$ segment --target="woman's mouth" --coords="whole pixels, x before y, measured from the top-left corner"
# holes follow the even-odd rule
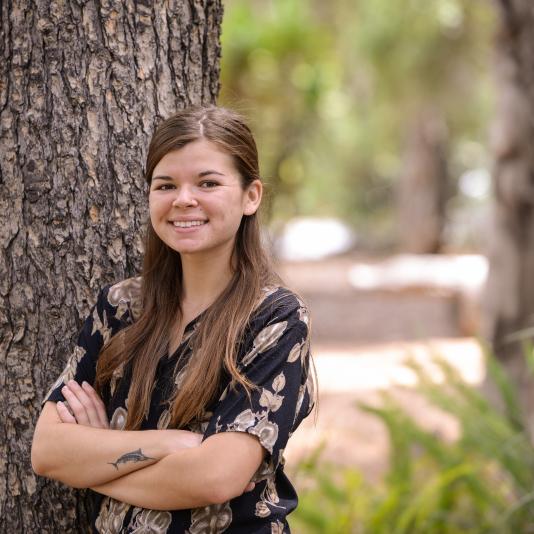
[[[177,228],[188,228],[201,226],[207,223],[207,221],[205,220],[193,220],[191,221],[172,221],[173,226]]]

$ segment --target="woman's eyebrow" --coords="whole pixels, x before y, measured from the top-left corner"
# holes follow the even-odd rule
[[[198,174],[198,178],[213,174],[222,176],[226,176],[223,173],[210,169],[209,170],[203,171]],[[173,181],[173,178],[169,176],[165,175],[163,175],[153,176],[152,181],[157,180],[169,181]]]
[[[207,171],[203,171],[198,174],[198,177],[203,177],[212,174],[220,175],[221,176],[225,176],[224,174],[214,170],[205,170]]]

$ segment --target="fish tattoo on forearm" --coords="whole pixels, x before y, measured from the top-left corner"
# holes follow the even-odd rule
[[[116,462],[108,462],[108,464],[112,465],[118,470],[119,464],[125,464],[129,462],[133,462],[136,463],[141,461],[150,460],[155,460],[156,458],[149,457],[144,454],[140,448],[135,451],[130,452],[123,455],[118,458]]]

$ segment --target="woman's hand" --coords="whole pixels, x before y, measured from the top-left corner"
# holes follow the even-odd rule
[[[67,401],[71,411],[67,407],[64,402],[58,402],[56,405],[58,415],[63,423],[68,423],[79,424],[96,428],[109,428],[109,424],[104,403],[91,385],[84,381],[81,386],[75,381],[71,379],[62,389],[62,393]]]

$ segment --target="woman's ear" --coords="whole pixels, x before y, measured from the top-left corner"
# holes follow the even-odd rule
[[[259,207],[262,198],[263,186],[261,180],[254,180],[247,188],[244,193],[245,197],[243,211],[244,215],[251,215],[255,213]]]

